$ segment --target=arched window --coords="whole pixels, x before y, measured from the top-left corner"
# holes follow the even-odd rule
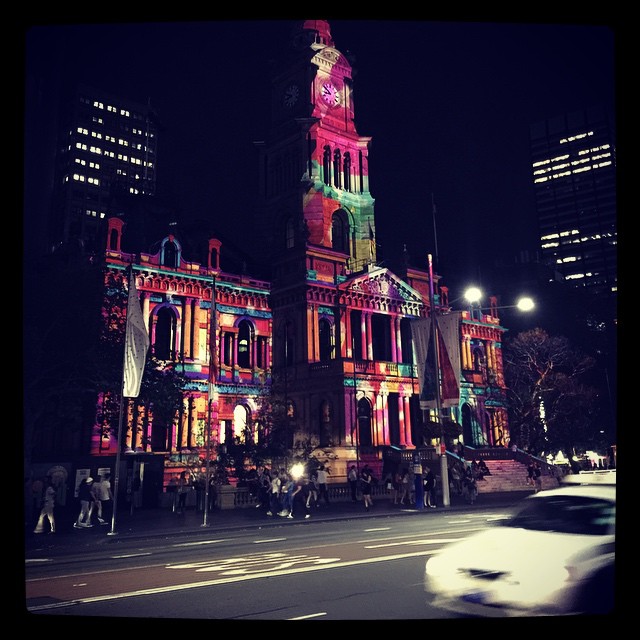
[[[343,170],[344,178],[344,189],[350,192],[351,188],[351,160],[350,153],[346,152],[344,156]]]
[[[162,262],[163,266],[170,268],[177,268],[177,258],[178,254],[176,246],[174,243],[169,241],[164,244],[163,251],[163,257]]]
[[[482,372],[484,365],[484,351],[482,345],[478,343],[478,341],[473,340],[471,346],[472,350],[472,354],[473,370],[476,372]]]
[[[246,406],[241,404],[235,406],[233,414],[233,436],[234,444],[247,443],[248,445],[253,438],[253,434],[249,433],[248,426],[250,424],[249,417],[249,412]]]
[[[473,446],[481,446],[484,440],[480,423],[475,409],[469,403],[465,403],[462,407],[462,432],[464,443]]]
[[[334,153],[333,164],[334,184],[336,188],[341,188],[341,180],[342,176],[341,169],[341,154],[340,150],[336,149]]]
[[[238,364],[240,368],[252,368],[252,353],[254,329],[250,322],[246,320],[242,320],[238,326]]]
[[[163,307],[158,312],[156,318],[155,325],[153,353],[157,359],[164,360],[174,360],[176,352],[175,350],[177,327],[177,318],[175,312],[169,307]]]
[[[323,318],[319,320],[319,359],[324,362],[332,359],[335,357],[334,348],[333,331],[333,327],[329,320]]]
[[[331,184],[331,151],[328,145],[324,147],[323,158],[323,166],[324,182],[327,186]]]
[[[347,224],[343,217],[340,213],[334,213],[332,217],[332,228],[331,235],[332,249],[344,253],[348,253],[348,243]]]

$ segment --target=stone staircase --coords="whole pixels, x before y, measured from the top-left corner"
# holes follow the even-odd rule
[[[492,475],[485,476],[484,479],[477,482],[478,493],[483,493],[517,491],[523,491],[529,489],[533,491],[533,487],[527,484],[527,465],[512,459],[504,459],[494,460],[486,459],[485,462]],[[558,480],[554,477],[545,474],[545,470],[543,470],[542,481],[542,489],[548,489],[555,488],[559,486]]]

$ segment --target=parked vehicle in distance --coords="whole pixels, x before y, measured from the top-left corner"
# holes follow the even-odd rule
[[[462,614],[486,617],[604,614],[614,611],[616,493],[615,474],[609,474],[609,484],[600,473],[596,482],[590,482],[586,473],[567,477],[560,488],[540,492],[525,498],[514,516],[444,548],[426,561],[424,585],[430,605]]]

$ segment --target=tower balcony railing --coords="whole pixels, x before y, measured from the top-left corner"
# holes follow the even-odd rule
[[[333,374],[340,375],[365,375],[399,377],[407,377],[409,378],[417,376],[417,369],[413,364],[405,363],[399,363],[387,361],[375,361],[344,359],[338,359],[312,363],[309,366],[310,375],[321,375]]]

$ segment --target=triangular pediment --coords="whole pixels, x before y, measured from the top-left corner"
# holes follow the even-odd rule
[[[366,273],[360,274],[346,281],[343,285],[345,292],[356,293],[381,298],[399,303],[410,303],[423,305],[424,301],[420,293],[395,274],[386,268],[376,268]]]

